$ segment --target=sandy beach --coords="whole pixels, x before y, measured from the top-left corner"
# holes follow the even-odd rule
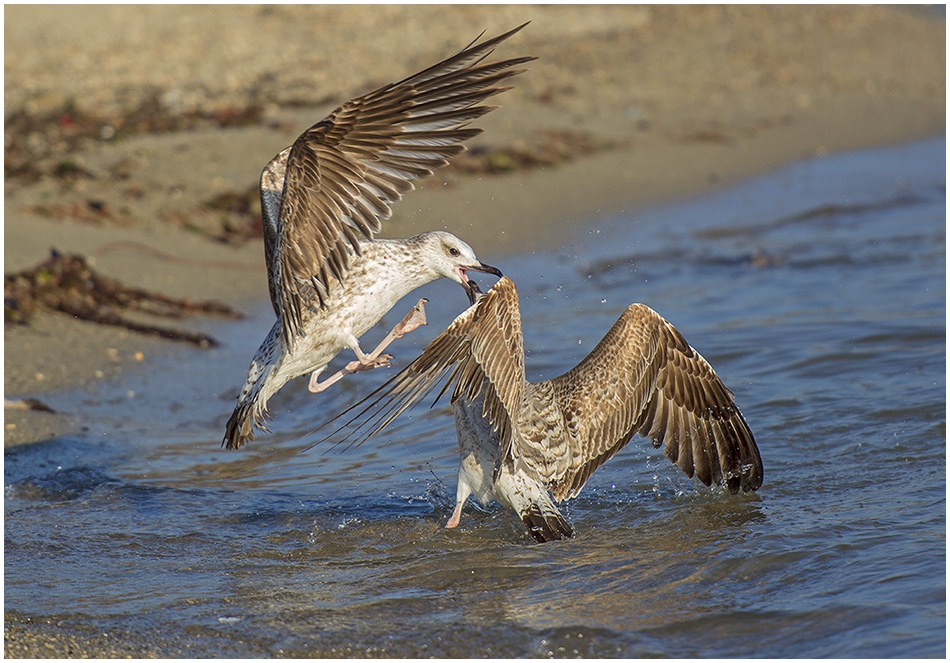
[[[795,161],[847,150],[893,144],[943,134],[946,122],[945,16],[925,9],[888,7],[481,6],[95,6],[6,6],[5,11],[5,275],[33,267],[48,257],[51,249],[84,255],[101,274],[172,297],[220,301],[241,309],[267,297],[256,182],[266,161],[341,102],[412,73],[460,49],[480,34],[494,35],[529,20],[531,25],[498,48],[495,57],[539,56],[495,103],[501,107],[477,122],[484,130],[456,162],[420,184],[398,207],[383,236],[403,237],[431,229],[446,229],[466,239],[486,262],[503,266],[505,254],[550,249],[596,221],[679,197],[702,194]],[[5,324],[4,397],[31,397],[78,386],[92,388],[124,371],[160,364],[172,342],[39,309],[26,324]],[[7,657],[137,656],[201,655],[130,634],[109,638],[57,634],[54,627],[7,615],[4,632]],[[83,427],[68,415],[6,407],[4,446],[42,441]],[[188,319],[160,324],[188,329]]]

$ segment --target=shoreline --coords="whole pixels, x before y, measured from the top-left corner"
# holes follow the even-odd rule
[[[87,256],[98,271],[125,283],[180,298],[212,299],[236,306],[268,296],[261,239],[233,239],[230,230],[254,224],[257,179],[265,161],[343,100],[429,64],[457,49],[477,24],[493,34],[529,18],[532,23],[497,49],[493,57],[540,56],[494,103],[500,107],[475,123],[485,131],[469,143],[470,152],[421,183],[398,204],[381,237],[405,237],[432,229],[445,229],[462,237],[490,264],[517,252],[550,250],[601,219],[722,188],[807,157],[911,141],[945,132],[945,66],[927,57],[929,47],[944,49],[945,19],[899,8],[637,7],[400,7],[238,8],[222,25],[222,35],[246,46],[217,58],[198,47],[194,38],[224,15],[213,7],[189,11],[191,33],[168,35],[182,17],[175,6],[68,8],[64,13],[30,5],[6,8],[7,23],[21,28],[6,41],[7,112],[54,118],[54,127],[36,123],[30,165],[39,176],[8,175],[5,184],[5,274],[32,267],[56,250]],[[40,310],[28,325],[5,325],[4,395],[13,398],[94,385],[144,362],[159,361],[168,342]],[[251,109],[260,92],[243,83],[263,71],[273,78],[275,97],[295,94],[302,98],[266,105],[257,121],[229,127],[205,120],[183,130],[147,130],[112,141],[69,134],[100,103],[132,118],[151,85],[166,84],[161,117]],[[76,427],[61,416],[6,408],[4,446],[50,438]],[[66,74],[82,64],[80,45],[115,79],[105,89]],[[166,69],[191,71],[191,77],[177,84],[143,68],[164,34],[168,41]],[[258,30],[289,35],[287,51],[246,54]],[[295,26],[325,19],[380,38],[353,40],[342,33],[322,29],[316,36]],[[136,34],[136,48],[94,22],[97,18],[134,33],[146,18],[155,30]],[[406,40],[445,16],[456,19],[441,39]],[[528,163],[490,172],[495,157],[528,156]],[[318,68],[289,67],[287,59],[307,53],[320,61]],[[91,43],[79,43],[71,21],[88,26]],[[246,75],[237,76],[232,59],[242,57]],[[50,48],[46,53],[27,48],[31,39]],[[402,55],[380,61],[380,50]],[[208,201],[230,200],[224,211]],[[69,66],[65,74],[55,67],[64,58]],[[190,70],[198,56],[209,58]]]
[[[58,312],[39,311],[27,326],[9,326],[5,329],[4,398],[17,402],[34,398],[42,403],[44,394],[80,389],[94,390],[97,384],[114,378],[130,370],[142,370],[148,361],[159,361],[181,344],[113,327],[72,319]],[[519,192],[509,187],[495,187],[491,205],[516,210],[522,220],[529,214],[544,218],[542,210],[559,220],[561,226],[542,235],[537,232],[538,221],[509,225],[495,221],[479,235],[493,251],[478,250],[480,255],[499,256],[486,259],[498,263],[507,256],[556,248],[600,220],[608,220],[619,214],[627,214],[722,190],[815,155],[786,159],[784,154],[754,152],[763,167],[747,173],[745,168],[723,174],[723,181],[708,182],[692,188],[667,181],[627,204],[618,196],[617,202],[604,204],[586,217],[571,204],[577,201],[557,196],[549,197],[544,205],[525,210],[519,193],[536,188],[541,191],[564,191],[554,186],[565,174],[539,174],[518,185]],[[195,288],[197,298],[221,300],[240,310],[248,310],[268,300],[262,243],[254,240],[237,249],[223,247],[219,250],[198,249],[190,267],[180,268],[179,279],[169,280],[177,295]],[[63,413],[22,408],[19,404],[5,407],[4,447],[43,441],[82,430],[82,423]],[[147,246],[134,232],[104,246],[127,251],[124,261],[141,264],[142,260],[155,263],[152,269],[131,276],[160,272],[172,253],[143,252],[145,246],[154,248],[156,237],[151,235]],[[596,174],[611,168],[589,168],[591,161],[611,164],[624,156],[612,154],[579,161],[566,174],[575,182],[597,186]],[[234,278],[227,289],[199,287],[197,273],[206,272],[208,262],[219,262],[221,271]],[[856,145],[828,151],[817,156],[917,142],[929,136],[913,136],[901,141]],[[70,347],[83,347],[83,357],[46,352],[48,338],[64,338]],[[430,210],[448,216],[461,198],[435,195],[428,200]],[[425,231],[424,219],[409,222],[406,236]],[[157,244],[179,243],[182,237],[164,237]],[[188,319],[183,324],[166,326],[187,330]],[[692,164],[700,169],[709,161],[699,160]],[[441,226],[463,236],[453,225]],[[423,191],[411,192],[420,199]],[[475,221],[468,225],[471,236]],[[592,205],[585,199],[580,207]]]
[[[531,25],[497,49],[494,57],[541,56],[493,103],[501,107],[475,123],[486,131],[471,142],[472,153],[556,155],[553,160],[491,173],[450,167],[421,183],[400,202],[381,236],[398,237],[443,227],[465,239],[486,262],[504,267],[504,255],[553,249],[602,219],[728,187],[796,161],[832,153],[904,143],[946,134],[945,16],[902,7],[460,6],[183,7],[151,6],[51,7],[20,5],[6,7],[5,96],[7,119],[19,112],[28,130],[17,152],[17,136],[7,135],[8,151],[25,170],[5,179],[5,274],[31,267],[48,257],[50,248],[88,256],[98,270],[123,282],[175,297],[219,300],[241,309],[268,296],[261,240],[228,236],[253,220],[253,189],[267,160],[343,100],[398,79],[459,49],[483,29],[491,36],[531,18]],[[4,326],[4,396],[14,398],[97,386],[126,372],[158,366],[177,344],[40,310],[28,325]],[[110,627],[105,638],[98,619],[47,616],[5,614],[5,653],[11,657],[193,656],[195,643],[181,633],[155,634]],[[4,446],[38,442],[79,431],[84,423],[60,414],[5,408]],[[72,135],[84,117],[93,123],[94,137]],[[207,204],[224,197],[238,205],[224,210]],[[149,99],[160,101],[154,116],[142,115]],[[147,129],[123,131],[134,120]],[[185,319],[184,328],[207,323]]]

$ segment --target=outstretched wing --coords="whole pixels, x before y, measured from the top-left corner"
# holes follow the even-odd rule
[[[352,443],[357,445],[383,430],[402,413],[443,383],[434,403],[452,386],[452,403],[460,397],[472,403],[484,389],[485,403],[483,412],[504,444],[510,444],[512,426],[523,403],[525,386],[523,343],[518,295],[513,281],[504,276],[472,306],[457,317],[444,332],[434,339],[413,362],[347,411],[363,408],[338,430],[352,426],[350,434],[344,440],[357,435]]]
[[[359,240],[371,240],[391,214],[391,205],[413,188],[412,181],[430,174],[465,147],[461,143],[482,131],[466,126],[495,107],[478,105],[488,97],[509,89],[498,84],[525,70],[513,68],[536,58],[524,57],[489,63],[482,62],[496,46],[525,25],[476,45],[471,45],[455,55],[412,76],[345,103],[301,135],[289,149],[280,153],[269,163],[262,174],[261,189],[267,259],[272,298],[282,322],[282,334],[289,347],[300,330],[302,311],[310,306],[323,304],[332,279],[343,280],[348,269],[350,252],[360,253]]]
[[[643,304],[630,305],[594,350],[575,368],[550,382],[570,434],[571,462],[558,476],[551,476],[553,496],[558,500],[576,496],[592,473],[627,444],[635,433],[650,437],[655,448],[663,447],[665,455],[690,477],[697,476],[704,484],[723,483],[731,492],[756,490],[763,482],[762,462],[751,431],[732,397],[709,363],[685,341],[682,335],[660,315]]]

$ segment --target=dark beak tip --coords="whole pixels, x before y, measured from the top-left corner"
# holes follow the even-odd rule
[[[498,268],[482,263],[480,263],[478,272],[480,271],[494,275],[500,278],[504,276],[502,272]]]

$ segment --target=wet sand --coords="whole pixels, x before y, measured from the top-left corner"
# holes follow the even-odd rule
[[[554,247],[611,215],[713,190],[803,158],[943,134],[945,126],[945,19],[922,10],[887,7],[666,7],[570,6],[76,7],[7,6],[5,10],[5,274],[33,266],[47,257],[51,248],[87,255],[104,274],[172,296],[219,300],[241,307],[267,297],[262,243],[239,237],[254,222],[253,190],[265,162],[340,102],[415,71],[459,49],[484,29],[491,35],[530,19],[532,24],[497,50],[497,58],[528,54],[541,57],[495,102],[502,107],[477,122],[486,131],[471,142],[472,154],[423,183],[400,204],[384,235],[403,236],[443,227],[464,237],[485,261],[503,267],[505,254]],[[97,383],[125,371],[159,365],[170,342],[40,311],[27,326],[5,326],[4,389],[8,399]],[[103,638],[58,635],[54,626],[7,616],[5,638],[7,656],[182,655],[173,643],[120,638],[107,647]],[[83,426],[66,415],[9,409],[5,409],[4,445],[48,439]],[[209,205],[209,201],[248,200],[250,207]]]

